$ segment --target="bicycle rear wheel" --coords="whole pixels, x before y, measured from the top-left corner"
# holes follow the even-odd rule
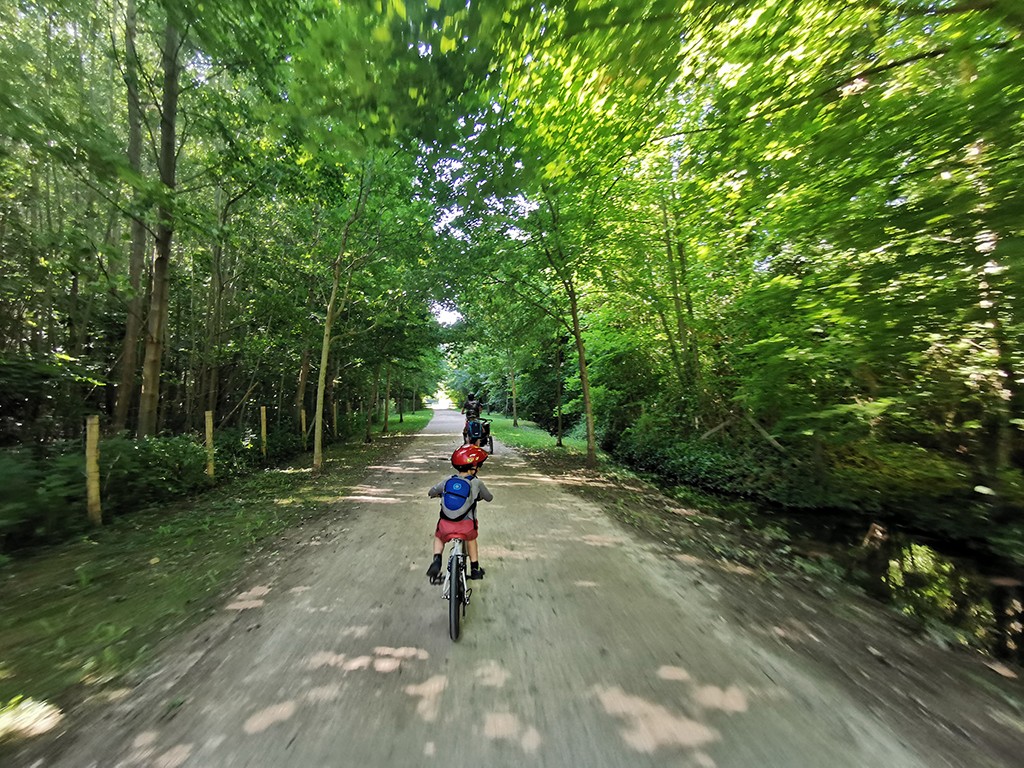
[[[453,641],[458,640],[460,633],[460,621],[462,612],[463,594],[462,566],[461,557],[454,554],[449,560],[449,628],[450,636]]]

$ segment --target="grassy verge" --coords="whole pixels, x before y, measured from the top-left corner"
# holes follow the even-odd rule
[[[511,418],[492,417],[492,433],[501,441],[520,450],[534,465],[549,473],[562,475],[570,491],[599,504],[617,519],[653,539],[680,552],[728,560],[758,570],[764,575],[783,566],[791,569],[796,559],[798,572],[804,567],[814,570],[816,566],[796,557],[788,542],[788,534],[776,525],[759,525],[755,519],[755,506],[745,500],[720,497],[687,487],[665,489],[653,478],[635,472],[617,463],[608,455],[599,450],[597,468],[585,467],[586,441],[564,437],[562,447],[557,447],[555,438],[531,422],[520,420],[520,427],[513,427]],[[822,577],[836,576],[835,569],[827,563],[819,568]]]
[[[308,454],[290,465],[270,468],[190,499],[136,512],[114,521],[82,539],[54,546],[0,567],[0,743],[14,735],[14,721],[28,702],[49,702],[61,708],[88,696],[140,666],[160,641],[207,615],[221,591],[240,574],[247,560],[287,529],[326,514],[340,497],[365,477],[367,467],[400,453],[411,435],[428,423],[433,411],[422,411],[390,423],[390,434],[367,445],[359,441],[332,447],[326,455],[326,470],[316,477],[310,472]]]
[[[563,447],[556,446],[556,438],[530,421],[519,419],[519,426],[514,426],[511,418],[498,415],[488,415],[484,417],[492,421],[491,432],[496,439],[510,446],[527,451],[548,451],[559,452],[569,456],[586,456],[586,440],[563,437]]]
[[[561,479],[568,491],[598,504],[612,516],[677,555],[697,558],[724,572],[751,574],[776,584],[785,581],[830,597],[843,588],[866,589],[872,597],[882,600],[937,642],[985,649],[991,645],[992,613],[985,591],[987,584],[972,571],[954,564],[925,547],[906,541],[893,551],[887,583],[864,563],[872,552],[837,540],[823,540],[809,523],[748,500],[717,495],[687,486],[666,487],[659,478],[630,471],[606,455],[599,455],[598,467],[585,466],[585,442],[567,439],[565,448],[555,447],[555,438],[526,421],[514,429],[509,419],[495,419],[491,429],[499,439],[519,449],[535,467]]]

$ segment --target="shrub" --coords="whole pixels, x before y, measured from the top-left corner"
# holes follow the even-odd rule
[[[102,442],[100,460],[102,491],[105,511],[116,512],[171,497],[184,495],[208,486],[209,478],[205,475],[206,457],[204,447],[191,436],[132,440],[125,438],[112,438]]]
[[[0,477],[4,477],[4,492],[0,507],[0,550],[9,550],[43,540],[58,538],[83,528],[85,524],[84,454],[77,452],[63,454],[32,456],[29,452],[16,450],[0,453]]]
[[[4,493],[0,501],[0,550],[4,549],[5,542],[9,540],[15,541],[24,535],[26,526],[30,529],[34,510],[38,508],[37,488],[40,478],[39,473],[29,458],[20,452],[6,451],[0,454],[0,477],[4,477]]]
[[[233,429],[224,429],[216,432],[215,443],[215,471],[218,478],[236,477],[249,473],[263,461],[259,435],[255,430]]]

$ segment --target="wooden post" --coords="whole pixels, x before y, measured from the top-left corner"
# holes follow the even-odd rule
[[[261,430],[261,448],[262,454],[264,461],[267,457],[267,419],[266,406],[260,406]]]
[[[332,403],[333,409],[333,416],[332,421],[333,435],[336,440],[338,436],[338,406],[336,400]]]
[[[205,411],[206,440],[207,462],[206,474],[212,479],[214,478],[214,414],[212,410]]]
[[[102,520],[100,489],[99,452],[99,444],[100,428],[98,415],[87,416],[86,455],[87,501],[87,509],[90,522],[94,525],[102,525]]]
[[[302,435],[303,451],[307,451],[307,418],[306,409],[302,408],[300,415],[300,426]]]

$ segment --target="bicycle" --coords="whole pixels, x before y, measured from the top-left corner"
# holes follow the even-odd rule
[[[442,599],[449,600],[449,633],[452,640],[457,641],[460,635],[460,620],[465,617],[466,608],[469,604],[472,589],[467,586],[467,559],[462,538],[453,538],[446,571],[443,580],[435,580],[435,583],[442,583]]]
[[[489,453],[493,454],[494,450],[494,441],[490,431],[491,420],[480,417],[469,418],[463,432],[463,439],[464,443],[473,443],[485,448]],[[481,434],[477,437],[471,439],[469,433],[473,422],[479,423],[481,428]]]

